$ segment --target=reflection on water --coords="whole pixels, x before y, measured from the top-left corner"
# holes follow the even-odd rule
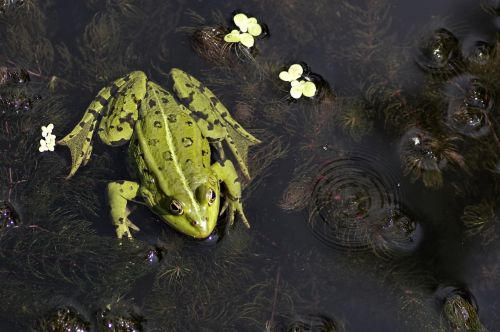
[[[0,290],[0,330],[71,331],[184,331],[188,330],[329,331],[495,331],[500,324],[497,313],[500,270],[498,235],[499,147],[499,9],[498,1],[425,1],[421,3],[375,0],[262,1],[213,3],[196,1],[110,0],[61,1],[0,1],[0,272],[3,284]],[[111,149],[96,143],[91,160],[71,179],[66,181],[70,157],[61,149],[40,153],[41,126],[52,124],[58,140],[72,129],[98,90],[133,70],[143,70],[151,80],[167,87],[167,73],[176,66],[198,77],[220,98],[235,119],[264,142],[249,149],[250,181],[243,182],[243,195],[251,230],[221,222],[210,237],[198,242],[174,231],[140,203],[131,213],[141,230],[134,241],[115,240],[105,193],[108,182],[132,178],[126,170],[126,147]],[[236,29],[245,30],[233,17],[240,12],[256,18],[264,33],[252,35],[253,47],[223,40]],[[292,87],[312,81],[318,90],[300,91],[305,98],[292,98]],[[291,64],[300,64],[306,70],[296,78],[280,79]]]

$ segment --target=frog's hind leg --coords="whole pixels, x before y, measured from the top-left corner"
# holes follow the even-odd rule
[[[88,107],[78,125],[67,135],[56,143],[62,145],[66,145],[70,149],[72,162],[71,170],[67,178],[72,177],[82,163],[84,164],[89,160],[91,153],[91,142],[97,123],[103,116],[108,114],[113,111],[108,105],[115,105],[115,96],[125,90],[132,86],[136,87],[146,80],[145,74],[141,72],[133,72],[113,82],[111,85],[100,90],[97,96]],[[133,94],[134,100],[140,100],[140,93]],[[107,114],[103,114],[106,110]],[[141,90],[136,88],[135,90]]]
[[[225,140],[236,159],[240,167],[243,174],[248,178],[250,177],[247,165],[247,155],[249,146],[261,143],[258,139],[248,132],[232,117],[227,109],[211,91],[195,78],[181,70],[175,68],[171,70],[171,75],[174,82],[174,89],[178,97],[187,104],[191,112],[191,116],[196,120],[198,125],[204,136],[214,141]]]
[[[134,72],[133,75],[125,85],[118,89],[118,93],[114,99],[110,101],[107,113],[101,120],[98,131],[99,136],[104,143],[111,146],[119,146],[128,142],[132,135],[136,121],[138,120],[140,103],[144,98],[146,93],[146,75],[142,72]]]

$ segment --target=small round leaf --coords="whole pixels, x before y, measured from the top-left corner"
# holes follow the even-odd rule
[[[290,90],[290,94],[294,99],[298,99],[302,96],[303,90],[303,85],[301,84],[293,86],[292,86]]]
[[[242,44],[248,48],[251,48],[254,44],[254,37],[248,33],[242,33],[240,36],[240,40],[241,44]]]
[[[247,32],[249,18],[245,15],[246,14],[240,13],[234,16],[233,20],[236,26],[238,26],[241,31],[243,32]]]
[[[304,96],[308,97],[312,97],[315,95],[316,91],[316,86],[313,82],[309,81],[307,82],[306,82],[302,85],[303,87],[303,92]]]
[[[259,36],[262,32],[262,27],[257,23],[250,23],[248,26],[248,32],[253,36]]]

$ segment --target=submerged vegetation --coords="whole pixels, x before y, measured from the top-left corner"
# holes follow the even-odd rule
[[[192,1],[86,0],[69,4],[63,1],[0,1],[0,177],[0,271],[3,283],[0,289],[0,328],[42,331],[158,331],[215,330],[310,331],[362,330],[375,325],[386,330],[485,331],[500,325],[490,293],[498,290],[500,259],[498,252],[498,209],[500,161],[499,119],[500,35],[493,23],[500,13],[497,1],[481,1],[476,7],[495,30],[485,37],[437,17],[417,30],[397,31],[398,18],[390,0],[251,1],[243,5],[229,2],[215,6]],[[115,241],[104,194],[107,182],[128,176],[127,169],[113,167],[126,162],[124,149],[109,151],[96,144],[92,160],[72,180],[66,180],[70,156],[56,147],[52,153],[53,136],[62,137],[71,129],[99,90],[130,71],[141,70],[162,86],[172,66],[189,70],[219,96],[237,121],[264,142],[248,150],[250,180],[244,183],[243,199],[253,228],[249,231],[220,220],[215,232],[205,240],[194,240],[163,225],[158,217],[140,205],[130,212],[142,230],[134,241]],[[359,312],[373,312],[376,318],[364,316],[356,322]]]

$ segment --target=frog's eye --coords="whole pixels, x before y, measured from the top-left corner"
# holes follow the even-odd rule
[[[178,215],[178,216],[183,214],[183,209],[182,204],[178,201],[174,199],[174,200],[171,201],[170,206],[170,210],[174,215]]]
[[[208,204],[211,205],[215,202],[216,198],[216,192],[212,189],[210,188],[207,193]]]

